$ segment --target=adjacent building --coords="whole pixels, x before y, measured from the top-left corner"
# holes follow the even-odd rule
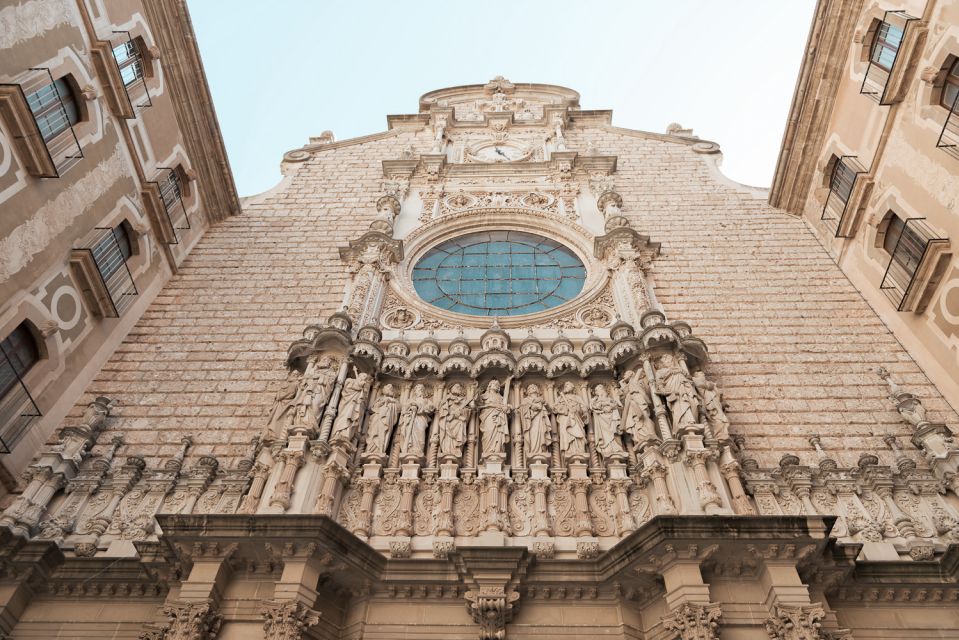
[[[805,159],[819,151],[808,135],[823,110],[798,97],[770,205],[768,190],[746,187],[721,174],[719,145],[671,124],[665,135],[614,126],[612,111],[582,108],[579,93],[566,87],[499,78],[423,94],[411,113],[387,116],[387,130],[339,142],[328,131],[283,156],[281,183],[244,201],[239,212],[183,5],[148,2],[129,19],[81,8],[74,23],[34,1],[2,9],[21,33],[7,47],[22,58],[20,74],[54,53],[27,58],[46,38],[72,36],[94,99],[75,100],[70,79],[52,69],[38,88],[12,75],[2,102],[9,181],[29,180],[2,206],[22,220],[1,237],[12,299],[2,308],[15,383],[10,394],[26,389],[41,416],[15,413],[11,474],[23,472],[0,512],[0,635],[20,639],[105,637],[149,640],[543,638],[850,640],[954,637],[959,626],[959,418],[947,366],[924,337],[901,337],[940,309],[950,245],[930,235],[913,273],[900,251],[930,229],[942,236],[951,218],[913,219],[904,204],[955,197],[943,186],[956,179],[948,151],[914,152],[942,163],[935,179],[916,185],[882,162],[897,180],[896,217],[886,219],[896,292],[865,286],[838,254],[850,226],[834,198],[864,202],[869,161]],[[830,42],[835,49],[853,41],[862,7],[823,3],[800,84],[803,97],[819,91],[809,76]],[[863,77],[898,74],[887,46],[924,48],[901,10],[859,38],[884,43]],[[79,106],[104,114],[96,129],[113,143],[91,143]],[[74,313],[61,298],[73,294],[85,327],[62,356]],[[71,124],[67,156],[53,143]],[[117,154],[117,179],[98,167]],[[130,39],[114,42],[105,33],[129,30]],[[818,218],[806,200],[823,196]]]
[[[75,2],[71,0],[29,0],[0,6],[0,244],[0,396],[0,476],[7,491],[13,490],[17,476],[61,421],[91,379],[114,352],[211,223],[238,213],[239,205],[188,17],[183,2]]]
[[[959,404],[959,258],[954,248],[959,232],[959,7],[955,2],[870,2],[838,0],[818,2],[770,196],[770,203],[803,217],[837,264],[955,407]]]

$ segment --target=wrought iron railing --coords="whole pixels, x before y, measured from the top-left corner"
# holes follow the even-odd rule
[[[916,277],[931,247],[936,243],[948,242],[948,238],[943,238],[927,225],[924,218],[909,218],[905,222],[892,254],[880,286],[882,290],[898,311],[904,310],[904,303],[916,284]]]
[[[11,449],[28,430],[32,422],[42,415],[37,405],[25,384],[7,349],[0,344],[0,409],[0,453],[10,453]]]
[[[112,228],[97,228],[82,241],[79,250],[89,252],[98,273],[108,293],[112,309],[111,317],[120,317],[124,311],[132,305],[138,292],[117,235],[118,231]]]
[[[111,41],[113,56],[123,83],[127,98],[135,114],[145,108],[152,106],[152,102],[146,82],[145,71],[145,63],[140,50],[131,37],[129,32],[123,31],[114,31],[115,36]]]
[[[836,161],[830,174],[829,191],[823,210],[821,219],[836,237],[841,237],[844,222],[847,215],[854,215],[855,211],[850,211],[849,201],[859,175],[867,172],[855,156],[840,156]]]
[[[15,83],[19,86],[29,107],[52,164],[55,168],[54,173],[42,174],[41,177],[59,177],[83,158],[82,150],[60,93],[49,69],[43,68],[34,68],[17,78]]]
[[[937,147],[944,150],[955,158],[959,160],[959,92],[957,92],[937,142]]]
[[[174,244],[178,243],[180,238],[179,231],[191,229],[189,218],[182,197],[182,186],[178,172],[174,169],[159,166],[162,172],[155,182],[158,187],[164,211],[174,232]]]
[[[881,105],[886,105],[890,104],[887,94],[889,80],[895,67],[910,22],[918,19],[902,11],[887,11],[877,29],[873,41],[869,43],[868,58],[868,66],[859,92],[875,100]]]

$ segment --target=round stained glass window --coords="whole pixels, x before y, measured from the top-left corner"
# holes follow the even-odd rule
[[[412,276],[414,288],[423,300],[444,310],[472,315],[489,316],[510,316],[538,312],[558,306],[572,299],[582,291],[586,275],[584,264],[570,249],[555,241],[538,235],[516,231],[491,231],[472,233],[446,241],[429,250],[414,266]]]

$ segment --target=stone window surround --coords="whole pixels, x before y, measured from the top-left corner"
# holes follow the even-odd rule
[[[948,111],[940,104],[941,93],[946,73],[953,61],[959,58],[959,28],[956,33],[950,33],[943,37],[932,50],[925,55],[921,64],[923,81],[919,83],[918,89],[916,93],[916,113],[919,118],[935,123],[937,136],[948,115]],[[934,138],[931,144],[935,144]]]
[[[857,86],[857,92],[862,84],[870,64],[870,60],[876,31],[885,20],[886,13],[905,10],[900,6],[887,6],[874,1],[868,8],[864,9],[854,32],[854,42],[850,48],[848,76]],[[909,26],[903,26],[904,35],[885,86],[894,83],[893,91],[886,96],[888,101],[879,106],[887,106],[905,99],[902,94],[908,90],[912,76],[909,66],[916,59],[917,39],[912,36],[912,32],[919,27],[912,24],[921,22],[916,19],[908,22]]]

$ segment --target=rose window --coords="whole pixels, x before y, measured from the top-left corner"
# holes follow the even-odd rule
[[[430,249],[414,266],[412,276],[414,288],[423,300],[444,310],[472,315],[491,316],[511,316],[539,312],[561,305],[580,293],[584,285],[586,273],[583,263],[570,249],[552,239],[520,231],[491,231],[473,233],[448,240]]]

